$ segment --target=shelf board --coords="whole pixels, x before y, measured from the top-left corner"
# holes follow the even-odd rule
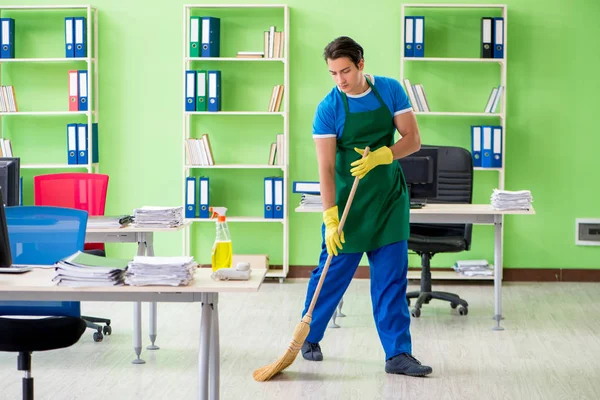
[[[287,5],[275,4],[192,4],[194,5],[189,4],[184,7],[192,9],[201,8],[285,8]]]
[[[19,167],[22,169],[75,169],[88,168],[88,164],[76,164],[72,165],[68,164],[60,164],[24,164]],[[96,162],[91,166],[97,166]]]
[[[16,5],[10,6],[0,6],[0,10],[59,10],[70,9],[68,10],[83,9],[87,9],[88,6],[81,5],[83,6],[71,5],[44,5],[26,6]],[[90,6],[91,10],[96,10],[96,7]]]
[[[226,220],[227,222],[252,223],[260,223],[264,222],[271,223],[275,222],[282,223],[286,220],[277,218],[251,217],[227,217]],[[186,218],[185,221],[188,222],[201,222],[216,223],[216,219],[204,218]]]
[[[252,111],[227,111],[211,112],[205,111],[207,112],[199,112],[185,112],[186,114],[191,115],[277,115],[284,116],[285,112],[274,112]]]
[[[502,118],[504,116],[500,113],[496,113],[474,112],[429,112],[415,111],[414,113],[415,115],[434,116],[461,116],[484,117],[498,117]]]
[[[500,4],[423,4],[416,3],[412,4],[404,4],[403,7],[408,8],[494,8],[503,9],[507,6]]]
[[[479,167],[475,167],[472,169],[479,171],[500,171],[503,169],[501,168],[497,168]]]
[[[496,58],[456,58],[434,57],[406,57],[402,59],[406,61],[437,62],[470,62],[491,63],[504,63],[504,59]]]
[[[195,62],[200,61],[225,61],[232,62],[230,61],[237,62],[237,61],[244,62],[281,62],[285,63],[285,58],[249,58],[227,57],[186,57],[184,61],[191,61]]]
[[[83,115],[88,115],[89,111],[27,111],[23,112],[22,110],[18,112],[0,112],[0,115],[5,116],[5,115],[18,116],[16,115],[25,116],[60,116]]]
[[[276,165],[254,164],[220,164],[216,165],[186,165],[185,168],[192,169],[242,169],[284,169],[285,167],[281,165]]]
[[[41,63],[64,62],[87,62],[89,58],[81,57],[75,58],[0,58],[0,63],[34,63],[38,62]],[[93,62],[95,62],[95,58],[89,59]]]

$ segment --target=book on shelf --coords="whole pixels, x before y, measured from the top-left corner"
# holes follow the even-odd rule
[[[10,85],[4,85],[0,87],[0,112],[18,112],[18,106],[16,100],[16,96],[14,86]]]
[[[273,88],[268,109],[269,112],[279,112],[281,103],[283,98],[284,86],[282,85],[275,85]]]
[[[500,85],[501,86],[495,87],[493,88],[489,98],[484,112],[489,113],[495,113],[499,102],[503,93],[504,86]]]
[[[283,58],[284,38],[284,32],[276,31],[276,26],[270,26],[269,31],[264,31],[264,58]]]
[[[405,78],[404,81],[405,88],[411,103],[414,111],[426,112],[430,112],[429,104],[426,97],[424,88],[422,84],[411,84],[409,79]]]
[[[284,135],[281,133],[276,135],[276,142],[271,143],[270,148],[268,163],[268,165],[284,165]]]
[[[201,165],[208,166],[215,165],[213,153],[208,134],[203,134],[201,138],[198,139],[194,138],[188,138],[185,143],[188,165]]]
[[[263,58],[264,56],[264,52],[250,51],[238,51],[236,58]]]
[[[12,145],[10,139],[6,139],[0,138],[0,157],[13,157]]]

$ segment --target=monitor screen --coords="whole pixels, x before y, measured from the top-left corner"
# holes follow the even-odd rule
[[[437,179],[438,173],[437,169],[438,161],[438,147],[432,147],[422,146],[420,150],[408,156],[398,160],[400,164],[408,186],[411,200],[420,201],[437,198],[438,188]]]
[[[4,267],[6,268],[12,266],[12,255],[11,251],[7,225],[6,215],[4,207],[4,202],[1,190],[0,192],[0,267]]]
[[[3,204],[7,206],[16,206],[20,205],[20,158],[12,158],[4,157],[0,159],[0,187],[4,200]]]

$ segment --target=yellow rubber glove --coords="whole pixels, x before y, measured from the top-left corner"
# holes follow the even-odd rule
[[[351,164],[352,168],[350,171],[353,176],[358,176],[360,180],[372,169],[379,165],[386,164],[391,164],[393,160],[393,155],[391,150],[388,146],[384,146],[376,150],[368,153],[366,157],[359,159]],[[364,149],[355,148],[354,150],[362,156],[364,152]]]
[[[338,255],[338,249],[336,248],[342,249],[342,244],[340,243],[345,243],[344,235],[343,231],[341,234],[341,238],[338,234],[339,222],[338,209],[337,205],[328,209],[323,212],[323,218],[325,226],[325,242],[328,254],[330,255],[333,254],[336,256]]]

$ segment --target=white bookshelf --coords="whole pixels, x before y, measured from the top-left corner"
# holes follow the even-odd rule
[[[420,62],[435,62],[480,63],[484,64],[495,63],[500,64],[500,83],[504,88],[499,104],[500,111],[495,113],[475,112],[449,112],[439,111],[421,112],[419,111],[415,112],[417,119],[433,117],[475,117],[494,118],[498,119],[498,123],[502,128],[502,168],[485,168],[477,167],[473,170],[480,171],[498,171],[498,189],[504,189],[505,185],[505,158],[506,140],[507,136],[506,131],[506,100],[508,92],[507,89],[507,25],[508,21],[507,14],[507,5],[503,4],[424,4],[416,3],[414,4],[401,4],[401,39],[400,44],[404,45],[404,26],[405,18],[408,9],[442,9],[446,12],[451,13],[453,9],[489,9],[500,10],[504,19],[503,39],[504,53],[504,58],[477,58],[445,57],[405,57],[403,47],[400,53],[400,82],[404,87],[405,69],[405,63]],[[425,34],[426,41],[436,40]],[[481,89],[489,93],[489,87]],[[427,12],[423,10],[425,17]]]
[[[92,137],[92,123],[98,122],[98,96],[98,9],[90,5],[0,5],[0,16],[5,11],[17,11],[54,12],[58,10],[85,11],[86,27],[87,57],[75,57],[71,58],[63,57],[19,58],[5,59],[0,57],[0,84],[2,84],[2,65],[29,63],[35,64],[54,63],[61,63],[77,65],[83,63],[87,64],[87,68],[76,67],[79,69],[86,69],[88,73],[87,87],[89,111],[70,111],[66,110],[54,111],[34,111],[0,112],[0,136],[4,138],[4,131],[1,119],[5,117],[28,116],[50,117],[57,116],[66,116],[87,117],[88,133],[88,164],[67,165],[66,125],[64,133],[64,163],[24,163],[22,158],[20,169],[46,170],[63,169],[69,170],[76,169],[83,169],[90,173],[99,173],[99,163],[94,163],[92,156],[94,151]],[[13,148],[13,157],[20,157],[18,148]],[[56,28],[61,30],[64,39],[64,22]],[[18,98],[19,88],[15,87],[17,104],[19,104]],[[17,31],[19,29],[18,18],[15,18]],[[68,79],[66,75],[63,80],[67,85]],[[17,50],[15,55],[18,55],[18,43]],[[23,108],[21,103],[18,108]],[[101,134],[99,131],[99,142]]]
[[[281,283],[287,276],[289,269],[289,218],[288,214],[289,158],[289,64],[290,22],[289,7],[284,4],[186,4],[183,8],[183,53],[182,90],[181,98],[184,98],[185,76],[185,71],[192,69],[210,69],[212,64],[216,62],[241,63],[283,63],[283,84],[284,88],[281,112],[255,111],[239,110],[214,112],[202,111],[197,112],[185,111],[183,104],[183,136],[181,144],[182,170],[182,204],[185,204],[185,179],[194,169],[228,169],[233,170],[248,169],[281,170],[283,175],[283,218],[279,219],[254,216],[226,216],[229,224],[241,223],[268,224],[277,223],[282,225],[282,234],[283,264],[281,269],[270,269],[266,276],[272,278],[278,278]],[[284,148],[282,165],[244,164],[191,165],[187,163],[185,144],[186,139],[194,137],[191,127],[193,118],[219,118],[219,116],[273,116],[282,117],[283,144]],[[208,16],[211,9],[246,9],[279,9],[283,14],[283,31],[285,35],[284,39],[283,58],[248,58],[226,57],[189,57],[189,32],[190,18],[194,11],[206,10]],[[185,218],[191,224],[184,229],[183,251],[184,255],[190,255],[191,251],[192,230],[195,223],[208,223],[213,226],[215,221],[211,219],[199,218]],[[202,244],[203,248],[213,246],[211,242]],[[257,187],[263,188],[263,182],[257,182]]]

